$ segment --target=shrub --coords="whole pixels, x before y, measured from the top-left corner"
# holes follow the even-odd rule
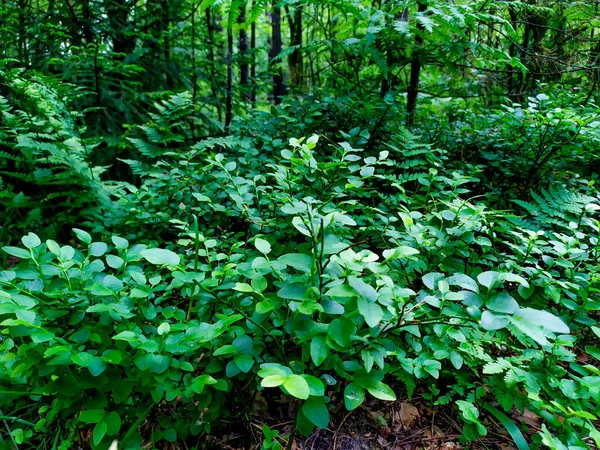
[[[24,247],[4,247],[5,252],[23,260],[17,267],[0,274],[0,313],[4,329],[0,349],[0,407],[6,416],[15,418],[12,434],[15,441],[37,446],[57,441],[69,448],[89,430],[93,448],[105,448],[117,436],[124,448],[137,448],[143,440],[185,440],[209,431],[224,417],[238,417],[250,409],[258,391],[280,390],[296,408],[296,428],[303,433],[327,426],[333,398],[351,410],[363,403],[367,394],[388,402],[427,386],[422,396],[435,406],[455,402],[463,421],[464,441],[488,433],[479,411],[496,404],[505,411],[527,408],[546,420],[536,442],[562,449],[565,442],[583,447],[600,440],[595,424],[599,398],[600,371],[591,364],[577,362],[580,347],[593,358],[600,355],[592,340],[600,333],[592,316],[598,308],[597,233],[592,221],[581,221],[581,228],[545,235],[518,228],[497,212],[463,198],[475,179],[425,158],[414,171],[422,175],[400,179],[395,153],[366,154],[346,142],[331,148],[330,157],[317,156],[318,138],[292,139],[289,147],[269,154],[241,157],[233,140],[211,155],[192,149],[189,154],[164,157],[160,175],[153,171],[141,187],[150,190],[181,179],[186,187],[177,192],[189,215],[173,220],[173,199],[150,195],[154,202],[131,203],[132,213],[162,211],[166,223],[180,234],[177,242],[165,248],[136,244],[114,234],[107,243],[75,228],[79,244],[63,246],[30,233],[21,239]],[[397,148],[417,148],[414,138],[407,135],[390,144]],[[267,441],[274,436],[267,426]]]

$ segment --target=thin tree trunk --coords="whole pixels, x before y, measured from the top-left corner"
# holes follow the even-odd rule
[[[283,83],[283,75],[281,66],[279,61],[273,61],[282,51],[281,21],[281,10],[279,6],[272,5],[272,29],[271,48],[269,54],[270,63],[273,76],[273,100],[275,104],[281,103],[282,96],[285,95],[285,87]]]
[[[295,87],[302,85],[303,75],[303,59],[301,51],[302,41],[302,5],[298,5],[295,10],[293,19],[288,9],[287,14],[290,31],[290,44],[292,47],[296,47],[290,55],[288,60],[290,75],[290,86]]]
[[[191,19],[191,35],[192,57],[192,101],[195,108],[197,97],[197,87],[198,83],[197,76],[197,67],[195,45],[196,47],[196,28],[195,17],[197,9],[195,7],[192,12]],[[193,119],[190,122],[192,138],[195,141],[195,123]]]
[[[205,16],[206,20],[209,44],[209,64],[210,82],[211,90],[215,99],[219,123],[222,121],[222,111],[221,104],[216,86],[216,73],[214,46],[215,46],[214,39],[214,28],[212,19],[210,11],[210,8],[206,8],[205,12]]]
[[[516,92],[516,84],[515,75],[513,72],[514,68],[511,64],[506,68],[510,71],[508,75],[507,86],[507,93],[509,96],[515,92]],[[508,7],[512,27],[516,32],[517,28],[517,17],[516,12],[512,6]],[[516,56],[516,43],[512,39],[509,48],[509,54],[512,58]]]
[[[224,128],[225,134],[229,133],[230,126],[232,119],[232,95],[233,73],[232,63],[233,45],[233,37],[232,24],[228,24],[227,31],[227,45],[228,49],[227,56],[227,84],[226,101],[225,124]]]
[[[246,20],[246,5],[244,2],[240,7],[240,14],[238,18],[238,23],[242,25],[239,32],[239,46],[238,48],[240,56],[240,84],[242,100],[249,100],[248,90],[249,80],[248,48],[248,41],[247,32],[243,25]]]
[[[250,43],[251,63],[251,86],[252,84],[251,93],[251,102],[254,108],[256,101],[256,53],[255,55],[256,49],[256,26],[255,22],[252,22],[251,27],[251,39]]]
[[[415,37],[415,48],[413,52],[413,57],[411,63],[410,79],[407,91],[407,117],[406,121],[408,126],[413,125],[418,93],[418,89],[421,67],[422,69],[421,57],[423,40],[419,32]],[[418,2],[418,12],[423,12],[427,9],[425,3]],[[423,27],[420,23],[418,26],[419,31],[423,32]]]

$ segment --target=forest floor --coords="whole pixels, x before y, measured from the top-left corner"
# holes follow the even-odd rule
[[[296,435],[290,449],[298,450],[458,450],[466,447],[459,442],[461,427],[454,418],[459,413],[450,406],[429,408],[425,399],[414,399],[410,401],[384,402],[371,398],[357,409],[348,413],[342,406],[332,409],[330,425],[325,429],[318,429],[308,436]],[[285,449],[293,421],[294,406],[282,395],[277,410],[267,412],[266,403],[259,395],[257,405],[263,404],[266,408],[257,407],[252,414],[252,430],[238,428],[232,425],[229,433],[210,436],[207,448],[231,450],[261,450],[262,428],[265,423],[273,430],[277,430],[279,434],[275,440]],[[482,421],[488,429],[488,435],[466,445],[469,449],[494,450],[516,450],[509,434],[491,415],[485,415]],[[532,434],[539,430],[539,418],[525,409],[524,414],[514,413],[512,418],[515,423],[524,423]],[[271,401],[268,410],[274,409]]]

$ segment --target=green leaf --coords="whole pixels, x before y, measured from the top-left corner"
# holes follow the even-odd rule
[[[600,349],[597,347],[590,346],[586,346],[585,349],[588,354],[592,356],[596,359],[600,361]]]
[[[149,363],[149,369],[153,372],[159,374],[165,372],[168,368],[170,364],[170,359],[168,356],[155,354],[150,354],[145,356]]]
[[[26,248],[31,249],[35,248],[41,245],[41,241],[39,237],[35,234],[30,232],[25,236],[22,237],[21,240],[23,244]]]
[[[312,375],[302,374],[301,376],[306,380],[309,386],[310,396],[320,397],[325,395],[325,387],[322,380]]]
[[[354,298],[357,296],[357,292],[346,283],[342,283],[344,284],[339,284],[329,289],[325,293],[326,296],[337,298]]]
[[[490,331],[494,330],[498,330],[506,327],[510,322],[510,318],[506,316],[502,315],[497,316],[487,310],[482,313],[481,318],[480,324],[483,329]]]
[[[107,425],[107,434],[111,436],[115,436],[119,433],[121,426],[121,420],[119,415],[117,412],[113,411],[104,419]]]
[[[105,413],[103,409],[92,409],[88,410],[85,410],[80,413],[78,417],[78,420],[85,423],[97,423],[101,421]]]
[[[512,438],[515,444],[519,450],[529,450],[530,448],[527,442],[519,429],[512,420],[496,408],[491,405],[487,403],[484,403],[483,407],[493,415],[505,428]]]
[[[344,318],[338,319],[334,319],[328,326],[328,334],[339,346],[346,347],[350,343],[351,337],[356,333],[356,327],[350,319]]]
[[[139,339],[137,335],[132,331],[123,331],[112,337],[113,340],[122,340],[130,342],[135,342],[139,341]]]
[[[362,298],[366,299],[370,302],[376,301],[378,297],[378,293],[373,287],[366,283],[360,278],[353,276],[348,277],[348,281],[350,285]]]
[[[297,270],[307,273],[311,272],[312,263],[312,259],[309,255],[297,253],[291,253],[280,256],[277,260]]]
[[[229,344],[227,345],[221,346],[221,347],[214,351],[213,355],[215,356],[219,356],[223,355],[232,354],[238,353],[240,351],[234,346]]]
[[[405,246],[401,246],[391,249],[387,249],[383,251],[383,256],[386,262],[393,259],[403,258],[407,258],[419,254],[418,250],[411,247]]]
[[[103,242],[93,242],[89,247],[89,251],[92,256],[100,257],[105,254],[108,248],[107,244]]]
[[[378,304],[370,302],[364,298],[358,298],[358,308],[360,313],[364,318],[369,327],[376,327],[380,322],[383,317],[383,310]]]
[[[106,275],[103,281],[103,285],[108,288],[112,291],[115,292],[119,292],[123,289],[124,285],[122,281],[118,278],[113,275]]]
[[[530,308],[523,308],[513,315],[510,320],[513,325],[526,335],[542,346],[546,346],[549,342],[547,338],[553,332],[565,334],[570,332],[569,327],[560,319],[549,312],[537,310]]]
[[[303,403],[305,404],[302,407],[302,411],[306,418],[315,425],[320,428],[323,429],[327,428],[329,421],[329,412],[324,402],[321,398],[311,397]]]
[[[283,285],[281,289],[276,294],[281,298],[293,300],[298,300],[303,301],[304,297],[307,287],[305,284],[296,283],[287,284]]]
[[[271,249],[271,246],[269,242],[261,238],[256,238],[254,242],[254,244],[258,251],[266,255],[270,253]]]
[[[530,308],[521,308],[516,316],[528,321],[539,324],[544,328],[550,331],[563,334],[570,334],[570,328],[558,317],[546,311],[543,311]]]
[[[477,293],[479,292],[479,288],[477,282],[470,277],[464,274],[456,274],[446,279],[446,282],[450,285],[457,285],[464,289]]]
[[[306,380],[299,375],[294,374],[288,376],[283,383],[283,387],[293,396],[300,399],[307,399],[310,394],[310,389],[308,384]]]
[[[59,244],[52,240],[48,239],[46,242],[47,247],[49,251],[58,256],[59,255],[61,254],[61,249],[59,245]]]
[[[124,260],[121,258],[117,256],[113,255],[107,255],[106,257],[106,261],[109,267],[113,268],[114,269],[118,269],[124,264]]]
[[[156,265],[166,265],[175,266],[179,265],[180,261],[180,257],[175,253],[166,249],[154,248],[152,249],[146,249],[141,251],[141,255],[150,263]]]
[[[388,401],[396,401],[396,396],[392,389],[389,386],[382,382],[370,377],[357,377],[354,381],[359,385],[366,389],[372,396],[378,399]]]
[[[96,304],[86,308],[86,312],[92,313],[90,312],[102,312],[111,311],[112,309],[109,305],[103,304]]]
[[[344,402],[347,410],[351,411],[355,409],[363,403],[365,399],[365,392],[363,388],[354,383],[349,383],[346,387],[344,391]]]
[[[487,271],[480,273],[477,277],[477,281],[482,285],[488,288],[489,289],[493,288],[496,284],[496,280],[497,281],[500,274],[500,273],[493,271]]]
[[[263,292],[268,286],[268,284],[266,278],[262,275],[258,273],[252,277],[251,281],[251,285],[253,289],[257,292]]]
[[[264,378],[263,378],[261,382],[261,386],[266,388],[270,387],[274,387],[281,386],[285,382],[286,378],[285,376],[277,375],[270,375]]]
[[[237,282],[234,287],[233,289],[237,291],[247,293],[254,292],[254,290],[252,286],[246,283]]]
[[[459,408],[461,412],[462,417],[468,422],[478,422],[479,414],[478,410],[472,403],[462,400],[456,400],[456,404]]]
[[[450,360],[453,366],[458,370],[460,370],[463,365],[464,361],[461,355],[455,351],[451,351],[449,357]]]
[[[1,249],[8,254],[16,257],[22,259],[29,259],[31,256],[29,251],[17,247],[9,246],[5,246]]]
[[[93,442],[95,446],[99,445],[102,440],[106,434],[107,430],[107,425],[104,421],[100,421],[102,422],[97,423],[94,428],[92,434]]]
[[[170,330],[170,324],[166,322],[163,322],[157,329],[157,334],[161,336],[165,334],[168,334]]]
[[[114,294],[112,290],[105,286],[100,284],[96,281],[92,286],[90,291],[92,295],[101,296],[111,296]]]
[[[85,352],[80,352],[70,356],[71,361],[72,361],[76,364],[83,367],[90,367],[94,359],[94,356],[89,353]]]
[[[311,340],[310,349],[310,355],[313,362],[317,367],[321,365],[325,360],[329,356],[330,350],[326,343],[326,336],[321,334],[316,336]]]
[[[279,375],[286,378],[290,375],[292,375],[292,371],[287,367],[280,364],[274,363],[264,363],[259,367],[261,367],[257,374],[259,376],[263,378],[272,375]]]
[[[95,356],[92,360],[88,367],[89,372],[95,377],[100,375],[101,374],[106,370],[107,366],[107,362],[102,359],[102,358]]]
[[[127,249],[129,245],[129,241],[126,239],[122,238],[118,236],[111,236],[111,239],[116,248],[121,249]]]
[[[510,295],[506,292],[502,292],[494,295],[488,300],[486,304],[487,308],[495,312],[510,314],[516,312],[519,308],[517,301]]]
[[[242,372],[247,373],[248,373],[254,364],[254,360],[251,355],[241,354],[243,355],[238,355],[234,357],[234,361],[235,363]]]
[[[92,241],[91,235],[85,231],[77,228],[73,228],[73,232],[74,232],[78,239],[84,243],[89,245]]]

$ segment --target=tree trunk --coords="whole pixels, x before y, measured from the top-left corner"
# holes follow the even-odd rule
[[[250,76],[251,80],[251,101],[253,108],[256,102],[256,49],[256,25],[254,21],[251,24],[251,38],[250,42],[251,64],[251,72]]]
[[[517,88],[517,81],[515,77],[514,68],[511,64],[507,68],[509,71],[507,83],[507,94],[510,96],[516,92]],[[510,19],[512,27],[516,31],[518,26],[517,21],[517,15],[513,6],[509,6],[508,10],[509,10]],[[509,48],[509,54],[512,58],[516,56],[516,43],[512,39]]]
[[[214,46],[215,46],[214,39],[214,27],[211,15],[210,8],[206,8],[205,15],[207,25],[209,52],[208,56],[209,62],[209,67],[210,79],[209,81],[216,105],[219,123],[222,121],[222,112],[221,103],[216,86],[216,72]]]
[[[224,128],[225,134],[229,133],[230,126],[232,119],[232,95],[233,73],[232,63],[233,45],[233,37],[232,24],[228,24],[227,29],[227,45],[228,49],[227,56],[227,84],[226,101],[225,124]]]
[[[415,48],[413,52],[411,64],[410,78],[407,93],[407,117],[406,122],[408,126],[413,125],[418,93],[419,78],[422,65],[421,61],[423,40],[419,32],[415,37]],[[423,12],[427,9],[425,3],[418,2],[418,12]],[[423,32],[423,27],[420,23],[417,27],[420,32]]]
[[[301,86],[303,78],[303,59],[301,51],[302,41],[302,5],[298,5],[295,10],[293,20],[289,10],[287,15],[290,29],[290,46],[295,47],[294,51],[290,54],[288,62],[290,74],[290,83],[291,87]]]
[[[240,14],[238,18],[238,23],[242,25],[239,32],[239,47],[238,47],[240,59],[240,84],[242,100],[246,101],[250,99],[248,92],[249,78],[248,49],[248,41],[247,32],[243,25],[246,20],[246,5],[244,2],[240,7]]]
[[[283,95],[285,95],[285,87],[283,83],[283,75],[281,66],[279,61],[273,61],[282,51],[281,21],[281,11],[280,7],[274,5],[272,8],[272,25],[271,46],[269,54],[270,63],[273,76],[273,100],[275,104],[279,104]]]

